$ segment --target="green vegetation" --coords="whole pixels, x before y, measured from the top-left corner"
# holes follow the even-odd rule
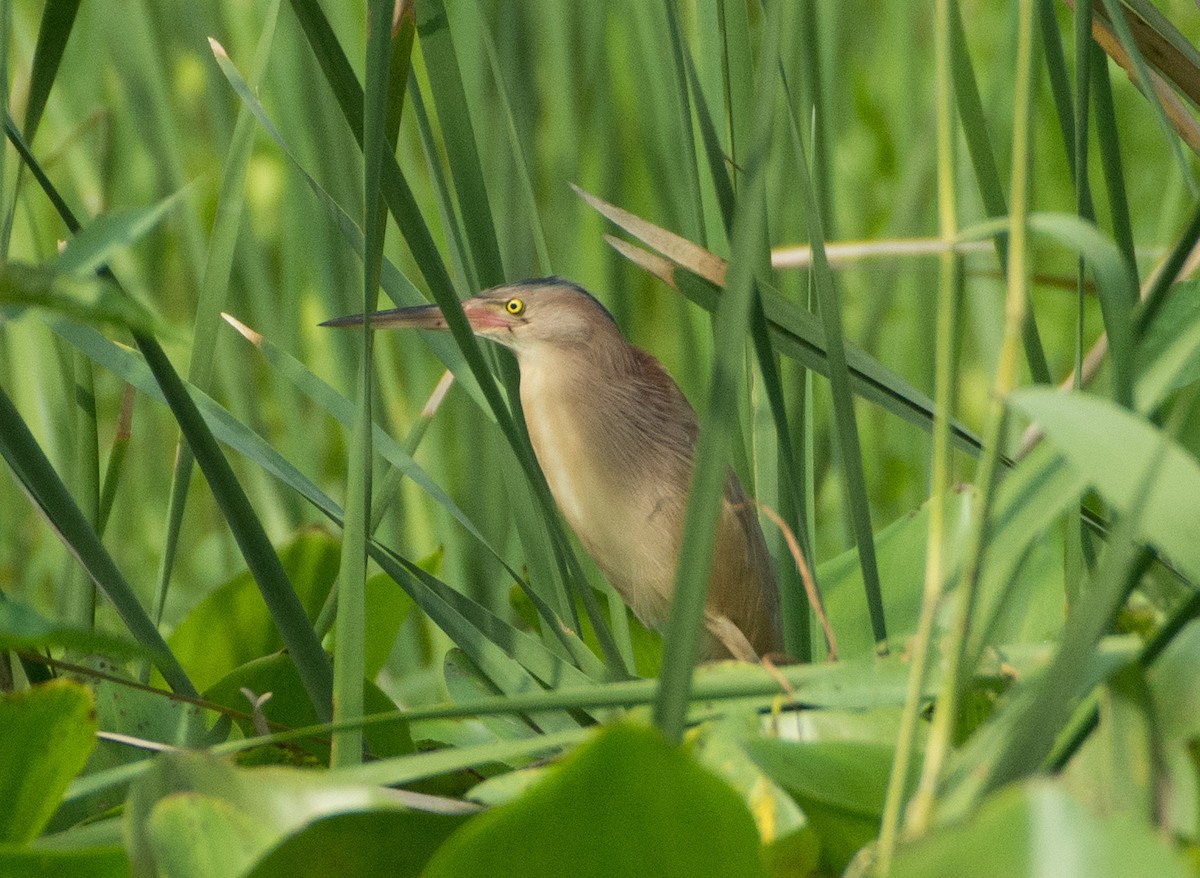
[[[1021,0],[1006,4],[699,0],[598,4],[485,0],[46,3],[0,4],[5,136],[0,180],[0,875],[112,876],[441,875],[1189,875],[1200,865],[1200,459],[1200,283],[1190,278],[1200,232],[1199,13],[1185,0]],[[675,607],[665,632],[645,631],[602,579],[555,512],[521,427],[512,357],[474,341],[456,301],[492,284],[560,273],[594,291],[633,340],[663,360],[700,412],[702,434]],[[779,572],[790,664],[693,666],[714,499],[731,464],[758,502]],[[332,332],[316,325],[332,316],[428,301],[447,311],[451,334]]]

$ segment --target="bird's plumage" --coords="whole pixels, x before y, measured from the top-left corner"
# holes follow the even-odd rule
[[[669,615],[698,429],[695,413],[673,379],[653,356],[627,342],[610,313],[584,289],[555,277],[492,288],[462,304],[475,333],[513,349],[519,364],[521,403],[534,451],[561,512],[591,556],[639,618],[648,626],[660,627]],[[726,481],[707,602],[705,658],[733,657],[746,660],[782,650],[777,586],[755,511],[732,470]],[[376,325],[445,328],[433,306],[422,309],[400,309],[371,316]]]

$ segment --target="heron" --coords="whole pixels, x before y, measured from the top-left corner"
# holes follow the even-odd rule
[[[532,448],[559,510],[597,566],[643,624],[660,629],[669,616],[692,476],[698,425],[696,414],[677,384],[655,357],[627,341],[609,310],[581,286],[558,277],[530,279],[489,289],[460,303],[473,334],[512,350],[520,372],[519,395]],[[756,511],[732,469],[725,480],[705,608],[702,660],[735,659],[749,662],[783,650],[778,587]],[[446,330],[448,323],[438,306],[427,305],[374,312],[367,317],[372,328]],[[362,326],[362,314],[324,321],[326,327]]]

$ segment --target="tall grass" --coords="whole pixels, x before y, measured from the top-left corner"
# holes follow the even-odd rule
[[[489,761],[513,765],[573,743],[620,708],[649,704],[663,733],[709,742],[784,691],[805,706],[806,746],[749,726],[732,737],[745,771],[770,780],[793,823],[760,836],[817,839],[823,870],[838,870],[881,832],[879,869],[917,875],[971,842],[938,826],[1009,807],[996,791],[1044,772],[1098,814],[1119,783],[1081,793],[1072,780],[1133,717],[1148,724],[1149,789],[1178,780],[1191,726],[1163,706],[1184,675],[1200,572],[1193,537],[1200,476],[1193,401],[1200,331],[1188,258],[1199,234],[1190,96],[1200,74],[1194,9],[1183,2],[966,4],[766,3],[720,0],[622,6],[441,0],[371,4],[123,2],[120,16],[103,5],[54,0],[3,7],[7,144],[0,169],[0,453],[0,637],[10,689],[73,670],[202,697],[206,720],[169,743],[214,744],[231,753],[285,729],[344,782],[405,784],[434,776],[457,795],[467,768]],[[457,301],[483,287],[551,272],[582,282],[610,308],[630,339],[662,359],[699,411],[702,427],[673,613],[665,632],[647,632],[627,611],[559,519],[524,430],[514,359],[473,339]],[[762,519],[779,572],[793,668],[694,670],[715,504],[729,465],[785,525]],[[62,830],[137,773],[130,813],[161,793],[152,763],[105,743],[55,819]],[[452,334],[330,333],[319,321],[388,303],[438,302]],[[1139,824],[1196,840],[1151,792]],[[884,259],[845,258],[827,242],[883,241]],[[805,268],[771,268],[772,248],[807,245]],[[898,239],[933,237],[935,258],[909,256]],[[793,565],[790,536],[815,574],[812,595]],[[827,665],[827,619],[848,662]],[[838,778],[858,773],[851,803],[835,796]],[[101,729],[128,734],[118,712],[100,712]],[[421,740],[445,746],[437,755],[411,753]],[[240,687],[274,699],[253,707]]]

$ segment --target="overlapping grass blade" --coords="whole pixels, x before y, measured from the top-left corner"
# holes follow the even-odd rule
[[[1119,41],[1129,55],[1137,74],[1137,83],[1150,104],[1163,135],[1184,179],[1193,195],[1200,194],[1200,186],[1190,165],[1185,158],[1177,136],[1168,117],[1160,96],[1153,86],[1149,70],[1142,52],[1132,33],[1123,8],[1119,0],[1099,0],[1103,7]]]
[[[1109,349],[1113,362],[1114,398],[1127,407],[1133,406],[1134,368],[1134,346],[1133,307],[1137,300],[1137,284],[1128,264],[1114,242],[1107,238],[1092,224],[1072,215],[1060,214],[1031,214],[1027,220],[1030,230],[1055,239],[1079,253],[1090,267],[1095,279],[1109,341]],[[962,239],[980,238],[995,234],[1003,222],[994,221],[963,230]]]
[[[837,437],[841,447],[847,507],[851,522],[851,529],[859,552],[870,619],[877,650],[884,652],[888,650],[886,621],[884,617],[880,579],[875,556],[873,532],[859,437],[842,328],[841,305],[832,273],[824,254],[824,229],[820,207],[812,183],[806,149],[785,79],[791,139],[800,164],[800,188],[813,255],[813,276],[825,339]]]
[[[547,649],[540,641],[509,626],[484,607],[427,574],[416,574],[417,567],[373,541],[369,549],[372,558],[392,574],[399,576],[401,586],[412,586],[412,598],[494,681],[512,673],[511,669],[502,671],[492,666],[498,661],[502,667],[514,662],[504,652],[481,654],[479,644],[487,631],[499,638],[499,644],[539,679],[550,681],[564,680],[584,684],[593,680],[561,656]],[[342,509],[251,429],[195,388],[191,392],[195,404],[215,436],[303,497],[336,525],[342,522]],[[166,398],[142,359],[137,354],[110,341],[92,330],[64,321],[51,321],[50,326],[56,333],[96,362],[156,401],[165,404]],[[415,588],[416,576],[425,587]]]
[[[43,9],[30,78],[23,133],[26,140],[32,142],[38,128],[80,6],[80,0],[48,0]]]
[[[465,232],[469,259],[474,269],[475,281],[483,288],[501,285],[506,278],[496,237],[490,202],[484,180],[468,103],[462,82],[449,18],[443,0],[429,0],[415,5],[418,34],[438,113],[438,120]]]
[[[367,9],[366,87],[364,109],[364,221],[364,262],[361,331],[356,413],[349,446],[342,552],[336,585],[337,613],[335,624],[335,641],[333,718],[338,723],[357,720],[363,714],[363,680],[365,673],[365,599],[372,492],[372,437],[373,333],[368,317],[377,307],[387,215],[379,190],[383,154],[395,151],[386,134],[392,48],[391,13],[387,0],[370,0]],[[334,732],[330,764],[338,767],[360,763],[364,739],[360,728],[350,727]],[[396,72],[402,89],[408,72],[406,62]]]
[[[959,7],[956,1],[951,16],[953,81],[955,85],[956,105],[968,151],[986,214],[992,218],[1005,217],[1009,213],[987,126],[977,80],[968,50]],[[1033,309],[1029,307],[1022,328],[1022,337],[1027,363],[1035,383],[1051,383],[1052,380]],[[996,237],[997,254],[1001,271],[1008,271],[1007,236],[1001,234]]]
[[[78,559],[92,579],[111,601],[133,637],[153,655],[153,660],[172,689],[181,694],[196,696],[197,692],[105,548],[47,459],[7,394],[0,388],[0,452],[31,500],[42,512],[69,551]]]
[[[154,338],[135,330],[133,335],[205,475],[207,480],[287,645],[318,716],[326,719],[330,714],[332,674],[328,659],[321,647],[298,599],[249,501],[162,348]],[[74,234],[81,226],[32,154],[10,118],[6,117],[5,126],[9,139],[20,153],[65,223]]]
[[[394,156],[384,156],[381,186],[389,210],[395,219],[435,300],[445,315],[450,332],[463,353],[501,429],[517,456],[538,497],[543,518],[551,534],[562,581],[580,583],[579,593],[595,627],[607,662],[615,669],[623,669],[621,657],[590,590],[582,585],[585,580],[555,511],[545,480],[537,466],[527,437],[503,399],[467,322],[447,271],[410,188]],[[360,146],[363,138],[361,120],[362,90],[321,9],[313,0],[292,0],[292,5],[333,91],[343,115]],[[510,390],[515,389],[515,374],[510,366],[505,377]]]
[[[516,169],[521,198],[526,207],[529,233],[532,238],[538,265],[537,274],[550,274],[552,264],[546,242],[544,230],[528,166],[528,157],[517,130],[494,41],[487,29],[483,28],[479,33],[489,61],[494,86],[504,122],[513,164]]]
[[[604,216],[666,257],[665,261],[633,246],[610,238],[608,242],[624,255],[709,312],[716,311],[727,270],[726,262],[703,248],[575,187],[579,196]],[[893,414],[928,431],[933,419],[933,402],[898,375],[850,341],[845,341],[847,362],[855,392]],[[768,285],[759,281],[760,298],[776,350],[824,376],[829,374],[824,331],[818,318],[782,296]],[[977,436],[957,420],[952,420],[952,439],[956,446],[977,457],[981,446]]]
[[[754,274],[769,251],[765,215],[759,208],[766,187],[765,162],[769,146],[777,79],[779,29],[792,23],[794,10],[782,10],[777,4],[768,14],[764,32],[764,43],[755,82],[753,143],[746,164],[746,186],[735,215],[731,245],[732,260],[727,295],[722,298],[716,317],[714,362],[709,394],[709,408],[701,426],[682,539],[654,721],[671,741],[682,737],[691,682],[691,670],[698,656],[709,574],[711,570],[715,531],[728,464],[729,439],[737,418],[737,382],[756,293]]]
[[[209,388],[213,375],[217,324],[227,295],[244,202],[245,177],[253,142],[254,127],[250,113],[243,108],[239,113],[225,161],[214,223],[208,246],[200,290],[187,375],[189,383],[202,388]],[[154,609],[155,620],[161,621],[183,521],[194,461],[191,448],[180,436],[168,499],[167,528],[160,563]],[[253,63],[252,81],[260,82],[269,56],[279,9],[279,0],[275,0],[268,9]],[[211,39],[210,45],[215,54],[224,54],[224,49]]]
[[[1095,124],[1110,211],[1113,233],[1123,254],[1131,266],[1136,266],[1135,250],[1131,219],[1120,148],[1117,122],[1107,64],[1103,52],[1092,42],[1088,47],[1092,57],[1088,67],[1092,76],[1095,113]]]
[[[781,512],[788,529],[796,536],[801,555],[810,561],[815,557],[812,549],[803,494],[804,471],[793,455],[793,443],[778,365],[770,339],[770,327],[763,312],[761,288],[755,295],[752,307],[751,332],[777,438],[776,447]],[[709,171],[726,236],[731,238],[736,208],[732,183],[726,170],[715,125],[709,113],[692,58],[683,45],[673,7],[667,11],[672,19],[671,33],[676,55],[684,63]],[[810,661],[812,656],[809,608],[800,574],[793,564],[784,563],[777,574],[780,586],[785,646],[787,653],[800,661]],[[820,590],[814,574],[814,589],[819,601]]]

